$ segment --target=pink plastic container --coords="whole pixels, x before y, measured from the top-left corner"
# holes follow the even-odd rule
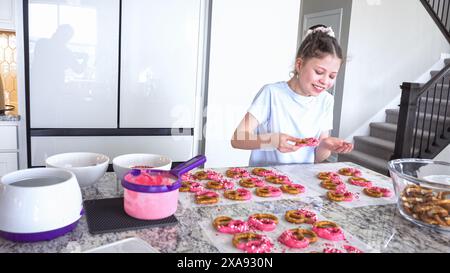
[[[151,220],[167,218],[175,213],[177,207],[180,183],[175,182],[167,185],[148,185],[142,183],[148,176],[145,170],[133,170],[125,175],[122,185],[124,186],[124,209],[127,214],[135,218],[145,220]],[[171,180],[168,177],[167,180]]]
[[[179,176],[184,173],[204,163],[207,159],[203,156],[197,156],[169,171],[149,169],[134,169],[127,173],[122,180],[122,185],[124,188],[124,209],[127,214],[132,217],[143,220],[154,220],[166,218],[174,214],[177,208],[179,192],[182,183]]]

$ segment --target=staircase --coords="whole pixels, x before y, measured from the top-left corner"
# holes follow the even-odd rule
[[[402,83],[402,94],[400,108],[386,110],[386,122],[370,123],[370,136],[358,136],[354,137],[355,148],[351,153],[339,155],[338,161],[351,161],[382,174],[388,174],[387,162],[394,158],[433,158],[450,143],[450,59],[446,59],[444,68],[439,71],[432,71],[430,81],[424,84],[412,83]],[[450,0],[420,0],[443,34],[450,43],[450,22],[449,18]]]
[[[348,154],[340,154],[337,160],[342,162],[347,161],[353,162],[380,173],[387,174],[388,172],[387,162],[391,159],[394,153],[397,130],[397,123],[399,116],[400,109],[387,109],[385,122],[375,122],[370,124],[370,136],[354,136],[354,150]],[[442,101],[433,100],[434,93],[430,93],[427,101],[426,97],[420,98],[421,105],[418,112],[418,118],[422,121],[425,117],[425,123],[418,124],[419,129],[416,138],[419,139],[423,131],[424,141],[424,147],[429,135],[431,140],[435,138],[435,132],[428,130],[432,117],[429,110],[433,108],[433,104],[435,109],[440,109],[440,113],[446,114],[447,118],[447,123],[450,122],[450,105],[449,98],[445,96]],[[438,127],[442,126],[444,121],[443,116],[440,116],[437,122]],[[448,84],[438,84],[438,87],[448,88]],[[436,75],[439,71],[430,71],[432,77]],[[450,59],[445,59],[445,65],[450,65]],[[432,122],[432,128],[436,128],[436,121]],[[447,74],[447,81],[450,80],[450,73]],[[429,114],[424,115],[426,109]],[[416,147],[416,153],[419,151]]]

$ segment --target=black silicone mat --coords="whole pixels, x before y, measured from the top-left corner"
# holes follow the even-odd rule
[[[131,217],[125,213],[123,206],[123,197],[118,198],[113,198],[93,200],[84,200],[84,208],[89,231],[90,233],[95,234],[132,230],[146,228],[159,227],[177,224],[179,222],[174,215],[163,219],[155,220],[141,220]]]

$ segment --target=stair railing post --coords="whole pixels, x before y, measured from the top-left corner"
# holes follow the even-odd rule
[[[411,157],[411,149],[413,144],[415,123],[416,119],[418,98],[422,85],[417,83],[404,83],[400,86],[402,90],[400,105],[399,115],[397,125],[396,137],[394,153],[391,159],[406,158]]]

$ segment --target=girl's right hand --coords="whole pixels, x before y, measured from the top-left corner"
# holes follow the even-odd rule
[[[282,153],[288,153],[297,151],[300,147],[294,144],[300,141],[301,139],[293,137],[289,135],[282,133],[278,133],[276,134],[272,134],[271,137],[271,142],[272,146]]]

